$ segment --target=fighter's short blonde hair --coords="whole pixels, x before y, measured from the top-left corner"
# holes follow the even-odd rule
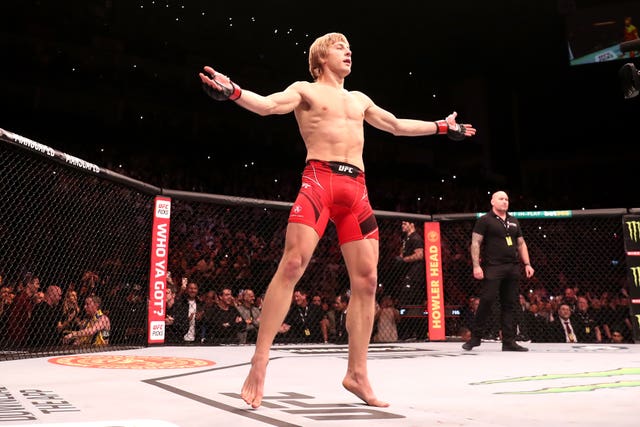
[[[332,32],[317,38],[312,44],[309,50],[309,71],[315,82],[318,79],[322,72],[321,59],[325,57],[330,46],[337,42],[343,42],[348,43],[346,37],[340,33]]]

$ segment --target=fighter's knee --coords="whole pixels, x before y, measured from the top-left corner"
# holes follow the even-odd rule
[[[377,274],[375,270],[363,275],[362,278],[363,289],[367,292],[375,294],[377,287],[378,282],[378,278]]]
[[[282,260],[281,264],[281,268],[282,272],[287,278],[295,280],[299,279],[302,275],[306,266],[306,263],[301,255],[286,255]]]

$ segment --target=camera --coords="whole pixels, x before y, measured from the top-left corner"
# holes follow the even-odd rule
[[[619,73],[620,83],[622,88],[623,94],[625,99],[630,99],[636,97],[640,92],[640,75],[638,71],[633,63],[626,63],[620,68]]]

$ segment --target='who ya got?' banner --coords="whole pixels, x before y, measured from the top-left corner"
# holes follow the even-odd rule
[[[168,261],[168,251],[171,205],[171,198],[163,197],[157,196],[155,200],[153,226],[151,250],[151,260],[149,280],[148,331],[148,344],[160,344],[164,343],[165,335],[165,315],[166,293],[165,295]]]

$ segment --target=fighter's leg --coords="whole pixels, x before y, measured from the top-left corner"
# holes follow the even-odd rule
[[[319,236],[312,227],[297,223],[289,223],[286,232],[284,253],[277,269],[267,289],[262,309],[260,326],[258,333],[251,369],[242,387],[241,396],[245,402],[255,408],[261,405],[264,389],[264,384],[270,348],[290,306],[294,287],[303,274],[319,241]]]
[[[368,347],[373,326],[375,311],[375,296],[377,284],[377,266],[379,253],[378,240],[374,239],[362,239],[343,244],[341,249],[349,275],[351,287],[351,292],[346,319],[346,324],[349,340],[349,351],[347,372],[343,380],[343,386],[370,406],[383,407],[390,405],[376,398],[368,378],[367,359]]]

